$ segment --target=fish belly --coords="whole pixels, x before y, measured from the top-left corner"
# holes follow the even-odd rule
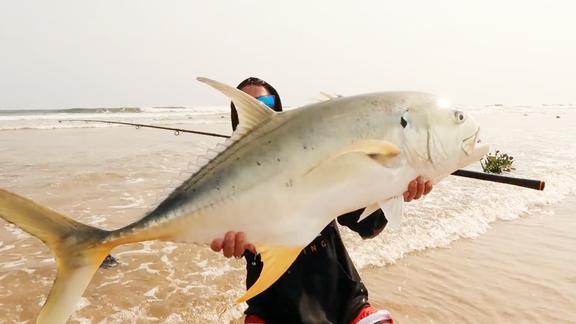
[[[410,167],[392,168],[383,168],[379,164],[360,164],[352,173],[340,172],[343,178],[336,175],[332,177],[319,176],[289,177],[294,181],[287,187],[288,179],[282,179],[273,183],[264,184],[235,197],[230,198],[214,207],[199,211],[186,217],[191,219],[188,225],[178,228],[177,234],[173,237],[175,241],[193,243],[208,243],[217,238],[222,238],[227,231],[241,231],[246,233],[249,241],[253,243],[262,243],[286,246],[304,246],[310,243],[332,220],[341,215],[396,196],[404,192],[409,181],[416,177],[416,171]]]

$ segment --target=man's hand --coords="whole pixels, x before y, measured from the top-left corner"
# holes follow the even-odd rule
[[[432,189],[432,184],[428,181],[424,182],[420,176],[414,180],[409,183],[407,191],[403,195],[405,202],[409,202],[415,199],[419,199],[423,196],[428,194]]]
[[[255,247],[251,244],[247,242],[245,232],[238,232],[230,231],[225,234],[224,239],[217,239],[213,240],[210,247],[214,252],[218,252],[223,251],[223,255],[228,258],[233,256],[239,259],[243,255],[245,250],[247,249],[255,253]]]

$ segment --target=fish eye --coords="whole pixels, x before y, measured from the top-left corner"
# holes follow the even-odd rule
[[[454,114],[455,120],[460,123],[461,122],[462,122],[466,119],[464,113],[460,111],[455,111]]]
[[[401,116],[400,121],[401,126],[404,128],[407,126],[407,122],[403,116]]]

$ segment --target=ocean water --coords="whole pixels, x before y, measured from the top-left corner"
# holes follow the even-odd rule
[[[31,129],[89,128],[100,127],[109,127],[109,124],[85,122],[81,120],[93,120],[135,122],[144,124],[151,123],[155,125],[186,123],[203,123],[208,122],[216,115],[229,112],[229,108],[222,106],[212,107],[127,107],[105,108],[79,108],[57,109],[38,109],[16,110],[0,109],[0,130]]]
[[[190,134],[177,136],[165,131],[79,122],[58,122],[73,119],[100,119],[165,125],[230,134],[227,107],[208,108],[164,108],[80,111],[76,110],[20,112],[0,111],[0,187],[19,193],[81,221],[105,228],[117,228],[141,217],[193,171],[200,155],[222,140]],[[395,230],[388,230],[372,240],[362,240],[354,233],[344,228],[342,232],[350,254],[359,268],[384,268],[417,251],[450,246],[453,241],[481,236],[503,221],[534,217],[553,217],[553,211],[560,201],[576,192],[576,105],[540,105],[517,107],[494,105],[467,105],[460,108],[471,113],[482,127],[483,139],[497,149],[514,156],[516,169],[509,175],[546,181],[546,189],[542,192],[512,186],[450,176],[437,185],[425,199],[407,204],[402,226]],[[114,251],[121,263],[117,268],[98,271],[72,318],[74,322],[153,322],[168,323],[191,322],[227,322],[240,317],[244,306],[232,303],[243,291],[244,265],[242,260],[227,260],[203,246],[149,242],[120,247]],[[55,274],[54,260],[42,243],[11,225],[4,223],[0,225],[0,315],[5,322],[26,322],[34,318],[45,298]],[[468,168],[479,171],[479,164]]]

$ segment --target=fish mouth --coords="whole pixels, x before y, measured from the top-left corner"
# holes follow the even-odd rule
[[[480,129],[478,128],[473,135],[463,140],[462,145],[462,149],[466,155],[466,156],[462,158],[459,164],[459,169],[470,164],[478,161],[489,152],[489,145],[481,142],[479,139],[479,133]]]
[[[472,155],[474,151],[475,145],[481,141],[479,140],[478,139],[480,130],[479,126],[474,133],[474,134],[466,138],[462,141],[462,145],[461,147],[465,154],[468,156]]]

